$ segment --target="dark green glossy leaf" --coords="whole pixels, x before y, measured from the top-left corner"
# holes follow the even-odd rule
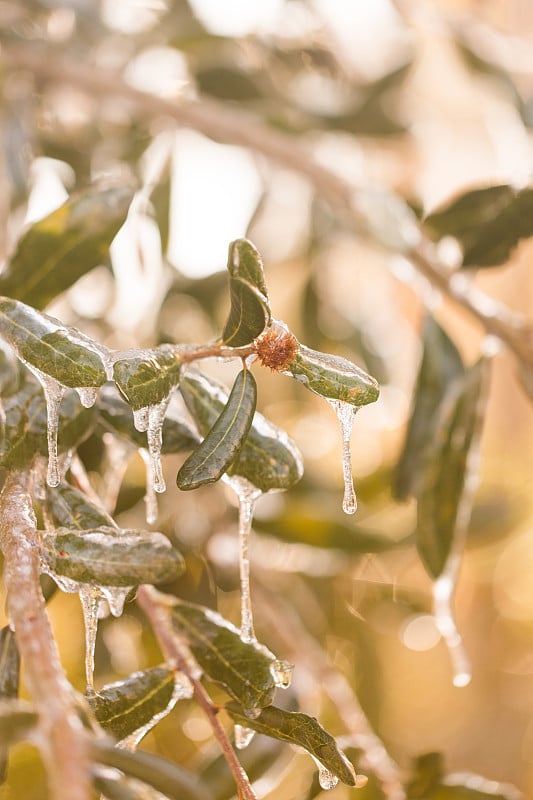
[[[222,336],[223,341],[228,345],[236,347],[248,344],[260,334],[271,320],[271,314],[261,257],[252,243],[244,239],[240,239],[231,243],[228,256],[228,269],[230,280],[230,296],[231,304],[229,316],[225,325]]]
[[[439,410],[452,383],[464,374],[464,368],[460,355],[451,339],[433,317],[429,316],[425,319],[423,331],[423,353],[416,384],[413,395],[414,400],[404,445],[395,473],[394,490],[397,499],[404,500],[417,493],[417,487],[425,467],[425,453],[434,440],[435,430],[439,417]]]
[[[520,191],[506,184],[471,190],[449,202],[444,208],[429,215],[424,223],[433,235],[440,237],[451,235],[459,240],[463,251],[463,267],[472,267],[496,266],[507,262],[513,249],[521,239],[533,236],[533,189],[527,188]]]
[[[209,793],[198,781],[197,777],[176,764],[156,755],[140,751],[132,753],[122,748],[113,747],[109,742],[93,739],[90,743],[90,755],[94,761],[119,770],[128,776],[144,782],[172,800],[211,800]]]
[[[351,362],[341,357],[321,353],[300,345],[298,352],[293,362],[289,365],[288,370],[296,380],[302,383],[305,387],[324,398],[338,400],[356,406],[361,406],[376,401],[379,395],[379,387],[376,381],[361,369]]]
[[[97,411],[100,419],[105,428],[118,435],[129,440],[136,448],[147,448],[147,443],[146,433],[138,431],[135,427],[131,407],[121,398],[113,385],[109,384],[102,388],[97,400]],[[162,431],[162,454],[174,454],[193,449],[198,443],[199,437],[191,428],[167,415],[164,421]]]
[[[55,488],[47,487],[45,503],[47,514],[56,527],[62,527],[77,530],[85,530],[103,527],[116,527],[114,520],[104,511],[93,503],[81,492],[68,484],[64,482]]]
[[[169,350],[162,347],[141,355],[119,360],[114,364],[113,373],[116,384],[132,408],[136,410],[157,404],[167,398],[173,388],[179,383],[181,364],[179,358]]]
[[[66,528],[60,528],[55,532],[44,535],[41,541],[41,556],[52,573],[82,583],[92,583],[107,586],[128,586],[146,583],[161,583],[175,579],[183,572],[185,565],[182,557],[163,534],[144,531],[121,531],[116,528],[102,527],[94,530],[85,530],[74,533]]]
[[[183,490],[189,490],[211,482],[217,481],[233,462],[240,451],[251,426],[256,407],[257,389],[255,380],[250,370],[242,370],[237,376],[226,404],[221,413],[201,443],[186,460],[177,474],[177,486]]]
[[[348,786],[354,786],[356,777],[354,768],[343,753],[339,749],[334,738],[322,728],[316,719],[300,712],[291,712],[271,705],[263,709],[257,718],[250,719],[244,714],[243,709],[235,703],[230,703],[224,706],[235,723],[248,727],[258,732],[302,747],[314,756],[332,773]]]
[[[486,385],[485,362],[481,360],[465,374],[464,378],[457,380],[454,391],[450,392],[440,411],[440,418],[435,430],[435,438],[428,450],[426,466],[418,490],[418,508],[417,545],[421,558],[429,573],[435,578],[441,574],[445,566],[453,544],[463,493],[468,490],[469,460],[472,453],[476,453],[480,423],[480,407]]]
[[[87,346],[78,332],[74,329],[67,329],[58,321],[18,301],[5,297],[0,299],[0,336],[14,348],[21,359],[65,386],[73,388],[84,387],[100,387],[106,380],[104,365],[99,355]]]
[[[262,95],[256,83],[251,76],[249,71],[244,70],[235,65],[220,64],[216,66],[207,66],[196,71],[195,79],[200,91],[223,100],[232,100],[240,102],[246,102],[260,99]]]
[[[25,738],[37,725],[38,717],[32,705],[19,699],[10,698],[0,699],[0,747],[8,747]]]
[[[4,402],[5,418],[4,434],[2,438],[0,453],[0,464],[9,469],[25,468],[31,464],[36,456],[48,456],[47,433],[47,410],[43,392],[37,381],[28,376],[19,392],[11,396]],[[94,426],[95,415],[94,408],[87,409],[82,406],[75,391],[68,391],[60,404],[58,450],[63,453],[75,447],[89,436]]]
[[[237,629],[215,612],[200,606],[176,601],[172,608],[172,622],[176,631],[187,639],[191,651],[199,665],[210,679],[220,685],[247,710],[262,708],[271,703],[275,692],[274,682],[269,668],[274,658],[266,649],[257,644],[243,642]]]
[[[159,666],[137,672],[117,682],[106,685],[88,697],[88,701],[99,724],[118,740],[123,739],[148,724],[153,717],[166,709],[172,697],[175,682],[173,671],[163,666]]]
[[[7,699],[13,699],[18,697],[20,673],[20,659],[14,633],[8,625],[0,630],[0,700]],[[0,746],[0,784],[6,780],[8,757],[7,748]]]
[[[249,432],[240,452],[228,470],[229,475],[243,477],[263,492],[274,490],[288,489],[300,480],[302,473],[302,464],[301,457],[294,443],[283,431],[269,422],[260,414],[256,412]],[[197,375],[183,378],[180,385],[180,390],[187,406],[202,434],[206,435],[221,413],[227,401],[227,396],[219,385],[203,376]]]
[[[71,286],[83,275],[106,260],[111,242],[124,222],[134,193],[128,188],[114,188],[101,191],[90,191],[68,200],[45,218],[33,224],[22,237],[4,272],[0,276],[0,293],[22,301],[38,308],[43,308],[56,296]]]

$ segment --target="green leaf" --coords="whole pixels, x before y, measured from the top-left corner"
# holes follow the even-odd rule
[[[8,625],[0,629],[0,701],[4,699],[13,699],[18,697],[20,673],[20,658],[14,634]],[[7,769],[8,757],[7,748],[0,746],[0,784],[5,781],[7,774]]]
[[[46,487],[45,507],[49,517],[56,527],[63,527],[76,530],[85,530],[103,527],[117,527],[111,516],[91,502],[83,493],[64,482],[56,487]]]
[[[154,716],[164,711],[170,702],[172,697],[175,683],[173,671],[163,666],[159,666],[134,673],[124,679],[104,686],[97,693],[89,695],[87,699],[99,724],[118,740],[122,740],[150,722]]]
[[[461,773],[456,776],[446,776],[444,772],[443,756],[437,752],[430,752],[420,756],[415,760],[413,774],[406,788],[409,800],[517,800],[521,795],[513,786],[497,783],[497,789],[494,788],[494,781],[489,781],[481,776],[468,773]]]
[[[334,738],[322,728],[316,719],[300,712],[290,712],[272,705],[262,709],[261,713],[256,718],[250,719],[236,703],[229,703],[224,707],[234,722],[271,737],[302,747],[318,759],[329,771],[335,775],[344,783],[350,786],[354,786],[356,777],[354,768],[343,753],[339,749]]]
[[[9,698],[0,699],[0,747],[8,747],[27,737],[27,736],[37,725],[38,717],[32,705],[19,699]]]
[[[127,400],[132,409],[136,410],[158,404],[167,398],[173,388],[179,383],[181,364],[179,358],[168,349],[162,347],[141,355],[119,360],[114,364],[113,371],[114,379],[119,389]]]
[[[394,492],[397,499],[404,500],[417,493],[417,487],[425,467],[425,455],[434,440],[436,427],[438,423],[440,408],[448,391],[455,380],[464,375],[464,368],[460,355],[451,339],[433,317],[429,316],[425,319],[422,336],[424,349],[413,396],[414,400],[404,445],[395,473]]]
[[[47,432],[47,411],[43,391],[38,382],[29,375],[18,393],[9,397],[4,401],[5,421],[4,430],[0,448],[0,464],[9,469],[23,469],[29,466],[37,456],[48,457]],[[75,447],[89,436],[94,426],[95,417],[94,408],[87,409],[82,406],[75,391],[66,392],[60,405],[58,451],[63,453]]]
[[[230,312],[222,334],[222,339],[225,344],[236,347],[248,344],[254,340],[265,328],[271,322],[271,313],[261,257],[252,243],[244,239],[240,239],[230,243],[228,258],[228,269],[230,280],[230,297],[231,303]]]
[[[463,495],[468,489],[469,462],[472,454],[476,454],[480,424],[480,407],[485,394],[486,372],[484,359],[480,361],[466,373],[463,379],[458,379],[454,391],[450,393],[440,412],[440,418],[435,430],[435,438],[427,453],[427,462],[418,490],[417,546],[421,558],[431,576],[436,578],[442,573],[453,545]]]
[[[513,249],[521,239],[533,236],[533,189],[527,188],[520,191],[509,185],[497,185],[489,187],[471,190],[451,201],[442,209],[431,214],[425,220],[426,226],[433,235],[439,238],[448,235],[455,237],[461,245],[463,252],[462,266],[467,267],[478,267],[496,266],[507,262]]]
[[[251,426],[256,407],[257,389],[255,380],[250,370],[242,370],[237,376],[226,405],[201,443],[190,455],[179,470],[177,477],[177,486],[183,490],[190,490],[211,482],[217,481],[233,462],[240,451]]]
[[[101,527],[97,529],[74,532],[66,528],[59,528],[56,532],[45,534],[41,541],[41,557],[52,573],[78,582],[110,586],[130,586],[145,583],[162,583],[175,579],[184,571],[185,565],[181,554],[172,547],[169,540],[161,533],[142,531],[121,531],[116,528]]]
[[[43,219],[33,224],[20,239],[16,249],[5,270],[0,276],[0,293],[29,304],[37,308],[43,308],[56,296],[70,287],[83,275],[106,260],[111,242],[124,222],[134,193],[129,188],[114,188],[101,191],[89,191],[68,200],[61,206]]]
[[[146,784],[131,785],[131,781],[117,773],[117,777],[110,777],[102,775],[94,774],[92,778],[93,787],[99,794],[99,795],[107,800],[148,800],[146,797]]]
[[[0,336],[14,348],[21,359],[65,386],[73,388],[86,387],[100,387],[107,380],[102,358],[94,351],[88,348],[80,334],[74,329],[67,329],[58,321],[18,301],[5,297],[0,299]]]
[[[200,606],[177,601],[172,607],[172,621],[174,629],[187,640],[191,651],[199,665],[210,679],[219,684],[249,712],[270,704],[274,696],[275,686],[270,670],[270,666],[274,658],[266,649],[257,644],[243,642],[237,629],[215,612]]]
[[[118,394],[114,386],[107,384],[102,388],[97,400],[97,411],[101,422],[106,429],[128,440],[137,448],[147,448],[147,433],[138,431],[135,427],[131,407]],[[191,428],[167,415],[164,421],[162,431],[162,454],[174,454],[193,449],[198,443],[199,437]]]
[[[379,395],[379,385],[374,379],[350,361],[340,357],[315,351],[300,345],[294,360],[287,368],[293,377],[314,393],[328,399],[338,400],[356,406],[361,406],[376,401]]]
[[[256,412],[247,437],[237,457],[228,469],[228,475],[243,477],[263,492],[287,489],[299,481],[302,475],[302,464],[301,457],[294,443],[285,433]],[[188,408],[202,434],[206,435],[220,415],[227,401],[227,395],[219,385],[203,376],[196,375],[183,378],[180,385],[180,390]]]

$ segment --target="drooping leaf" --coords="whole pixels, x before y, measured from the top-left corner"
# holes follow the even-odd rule
[[[0,450],[0,464],[9,469],[23,469],[30,465],[36,456],[48,456],[47,433],[47,411],[43,391],[37,381],[28,376],[21,388],[16,394],[12,395],[4,402],[5,424]],[[83,408],[75,391],[68,391],[60,404],[58,451],[63,453],[75,447],[89,436],[94,426],[95,417],[94,408]]]
[[[169,350],[162,347],[141,355],[119,360],[114,364],[113,373],[116,384],[130,405],[132,409],[136,410],[157,404],[163,401],[179,382],[181,365],[179,358]]]
[[[33,224],[21,238],[5,270],[0,276],[0,293],[42,309],[56,296],[71,286],[83,275],[106,260],[111,242],[124,222],[134,193],[130,189],[122,187],[98,191],[91,190],[68,200],[61,206],[43,219]]]
[[[228,269],[230,281],[230,299],[231,303],[230,312],[223,331],[222,338],[225,344],[236,347],[248,344],[260,334],[271,320],[271,314],[261,257],[252,243],[244,239],[239,239],[230,244],[228,258]]]
[[[44,534],[41,541],[41,557],[52,573],[78,582],[111,586],[130,586],[145,583],[163,583],[174,579],[182,573],[185,567],[184,561],[179,552],[172,547],[168,539],[162,533],[143,531],[121,531],[116,528],[101,527],[97,529],[72,532],[66,528],[60,528],[53,533]]]
[[[464,368],[460,355],[451,339],[431,315],[425,319],[423,331],[423,354],[413,395],[414,400],[405,441],[395,474],[394,491],[397,499],[404,500],[411,495],[416,495],[418,482],[425,467],[425,453],[434,440],[435,430],[439,417],[439,410],[452,383],[464,374]]]
[[[103,387],[97,399],[97,410],[100,420],[106,429],[128,440],[137,448],[147,448],[147,443],[146,433],[138,431],[135,427],[131,407],[121,398],[113,385],[109,384]],[[162,431],[162,454],[174,454],[193,449],[199,443],[199,437],[193,430],[183,423],[176,420],[167,414],[164,421]]]
[[[473,189],[452,200],[443,208],[429,215],[425,222],[427,228],[435,236],[440,238],[447,235],[455,237],[461,245],[463,253],[462,267],[483,267],[496,266],[507,262],[512,251],[521,240],[533,236],[533,189],[529,188],[518,190],[508,185],[497,185],[484,188]]]
[[[93,350],[89,348],[76,329],[67,329],[58,321],[18,301],[3,296],[0,300],[0,336],[14,348],[21,359],[67,387],[100,387],[107,380],[102,358]]]
[[[274,658],[266,649],[257,644],[243,642],[237,629],[215,612],[200,606],[177,601],[172,607],[172,623],[176,631],[187,640],[191,651],[199,665],[211,680],[219,684],[248,711],[265,707],[271,703],[275,692],[275,686],[270,670],[270,666]]]
[[[257,391],[256,382],[250,370],[242,370],[237,376],[226,404],[221,413],[201,443],[190,455],[179,470],[177,477],[177,486],[183,490],[189,490],[211,482],[217,481],[233,462],[240,451],[251,426],[256,407]]]
[[[118,740],[122,740],[147,724],[153,717],[166,709],[172,697],[174,686],[174,673],[163,665],[134,673],[119,681],[104,686],[96,693],[88,696],[88,701],[99,724]]]
[[[0,699],[0,747],[5,748],[10,746],[25,738],[37,725],[38,717],[36,712],[31,704],[23,700],[11,698]]]
[[[427,453],[426,467],[418,488],[417,547],[422,560],[430,574],[436,579],[442,572],[452,548],[464,491],[468,492],[469,461],[476,452],[480,402],[483,397],[486,383],[485,362],[481,360],[466,373],[464,378],[458,380],[454,391],[450,393],[440,412],[440,418],[435,430],[435,438]]]
[[[302,475],[302,460],[294,442],[282,431],[256,411],[247,437],[237,457],[228,469],[228,474],[243,477],[263,492],[287,489],[299,481]],[[180,390],[187,406],[202,434],[206,435],[220,415],[227,401],[227,395],[219,385],[203,376],[196,375],[183,378],[180,385]]]
[[[20,673],[20,658],[16,642],[14,633],[9,626],[5,626],[0,631],[0,701],[6,699],[13,699],[18,697]],[[0,745],[0,784],[6,780],[8,756],[7,749]]]
[[[238,704],[231,702],[224,707],[235,723],[248,727],[258,732],[302,747],[314,756],[332,773],[348,786],[354,786],[356,777],[354,768],[343,753],[339,749],[334,738],[322,728],[316,719],[300,712],[290,712],[272,705],[262,709],[260,714],[256,718],[250,719]]]
[[[56,527],[62,527],[74,530],[85,530],[106,527],[112,528],[116,526],[111,516],[91,502],[83,493],[64,482],[55,487],[47,487],[45,504],[48,515]]]
[[[379,387],[376,381],[361,369],[351,362],[341,357],[321,353],[301,345],[293,361],[289,366],[288,370],[296,380],[302,383],[305,387],[324,398],[338,400],[356,406],[360,406],[376,401],[379,395]]]

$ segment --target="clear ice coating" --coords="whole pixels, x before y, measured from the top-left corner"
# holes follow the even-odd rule
[[[145,517],[148,524],[153,524],[157,521],[158,515],[158,504],[154,484],[151,478],[152,475],[150,457],[148,451],[143,448],[139,450],[139,452],[146,466],[147,475],[146,478],[146,490],[144,498],[145,506]]]
[[[85,388],[81,387],[76,389],[77,392],[80,398],[80,402],[84,408],[91,408],[95,403],[97,398],[98,392],[98,388]]]
[[[294,668],[293,664],[285,660],[276,659],[271,665],[270,669],[276,688],[287,689],[291,685]]]
[[[109,610],[114,617],[119,617],[122,615],[125,602],[133,587],[129,586],[127,587],[99,586],[98,591],[101,598],[105,599],[109,607]]]
[[[48,459],[47,482],[50,487],[55,487],[59,485],[61,479],[58,456],[58,443],[59,408],[66,389],[64,386],[32,365],[24,361],[29,370],[34,374],[39,381],[43,389],[47,408],[47,431]]]
[[[335,775],[322,764],[319,760],[312,756],[318,768],[319,783],[322,789],[327,790],[334,789],[337,785],[339,780],[337,776]]]
[[[99,590],[92,586],[88,585],[82,585],[79,589],[79,595],[84,617],[85,631],[85,665],[86,681],[88,690],[94,691],[94,656],[98,623],[98,615],[101,598]]]
[[[240,750],[245,749],[249,745],[253,738],[255,734],[255,730],[239,725],[241,724],[235,724],[234,729],[234,733],[235,747]]]
[[[344,486],[343,511],[347,514],[354,514],[357,509],[357,501],[353,483],[350,442],[354,419],[357,410],[355,406],[338,400],[328,399],[329,403],[335,412],[340,424],[342,437],[342,459]]]
[[[188,678],[183,674],[178,671],[175,675],[175,683],[173,692],[170,700],[166,707],[151,718],[147,723],[119,742],[118,746],[131,751],[134,751],[144,737],[158,722],[169,714],[179,700],[186,699],[190,699],[193,695],[193,688]]]
[[[455,587],[455,576],[458,570],[449,568],[433,584],[433,612],[436,626],[444,640],[451,658],[453,674],[452,682],[455,687],[465,687],[470,683],[472,678],[470,662],[466,653],[462,639],[456,625],[452,604]]]

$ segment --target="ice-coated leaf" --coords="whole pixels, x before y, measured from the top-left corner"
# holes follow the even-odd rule
[[[185,565],[181,554],[172,547],[169,540],[162,533],[143,531],[120,530],[108,527],[101,527],[97,529],[72,532],[64,527],[43,536],[41,542],[41,555],[44,562],[53,574],[79,582],[109,586],[130,586],[145,583],[162,583],[175,579],[184,571]]]
[[[487,267],[500,265],[508,260],[513,249],[521,239],[533,237],[533,189],[529,188],[518,190],[508,185],[497,185],[488,187],[473,189],[452,200],[443,208],[429,215],[425,222],[426,226],[434,236],[440,238],[447,235],[455,237],[461,245],[463,253],[462,267]]]
[[[300,712],[290,712],[272,705],[263,708],[257,717],[250,719],[238,704],[231,702],[226,705],[225,709],[235,723],[248,727],[258,732],[304,748],[310,753],[334,775],[347,785],[354,786],[356,777],[354,768],[338,747],[334,738],[322,728],[316,719]]]
[[[20,667],[20,658],[16,642],[14,633],[9,626],[5,626],[0,631],[0,700],[17,698],[19,689]],[[6,780],[8,756],[6,747],[0,745],[0,784]]]
[[[106,527],[112,528],[116,526],[111,516],[91,502],[83,493],[63,481],[56,487],[47,487],[45,504],[48,515],[56,527],[62,527],[77,530],[85,530]]]
[[[73,329],[67,329],[58,321],[19,301],[4,297],[0,301],[0,336],[15,349],[20,358],[65,386],[73,388],[84,387],[100,387],[106,380],[105,370],[101,357],[86,345],[81,336]]]
[[[22,373],[24,369],[23,365],[19,361],[14,354],[11,348],[0,343],[0,397],[4,398],[15,393],[19,388],[23,377]]]
[[[8,747],[25,738],[37,725],[38,717],[33,707],[30,703],[14,698],[5,698],[0,700],[0,747]]]
[[[269,323],[271,319],[271,314],[261,257],[252,243],[245,239],[239,239],[230,244],[227,264],[230,280],[230,312],[223,331],[222,338],[225,344],[236,347],[248,344],[260,334]]]
[[[351,362],[341,357],[322,353],[300,345],[294,360],[288,367],[288,372],[308,389],[321,396],[328,399],[338,400],[356,406],[361,406],[376,401],[379,395],[379,386],[377,381]]]
[[[201,668],[211,680],[223,686],[225,690],[247,710],[262,708],[271,703],[275,692],[275,687],[270,667],[274,657],[258,644],[243,642],[237,629],[215,612],[203,607],[178,601],[172,607],[172,622],[175,630],[187,640],[191,651]]]
[[[140,355],[116,361],[113,368],[113,375],[117,386],[134,410],[155,405],[167,398],[171,391],[179,382],[181,364],[177,356],[163,346]]]
[[[70,287],[83,275],[106,260],[111,242],[125,220],[133,194],[129,188],[114,188],[101,191],[91,190],[68,200],[56,210],[30,227],[21,238],[5,270],[0,276],[0,293],[29,304],[37,308],[43,308],[56,296]]]
[[[0,450],[0,464],[9,469],[22,469],[31,464],[35,456],[48,456],[47,429],[47,410],[43,392],[36,380],[29,375],[19,391],[4,400],[5,424]],[[65,395],[61,403],[59,415],[59,435],[58,446],[59,452],[63,453],[75,447],[89,436],[94,426],[95,415],[93,408],[86,409],[80,404],[77,392],[69,391]]]
[[[121,437],[129,440],[136,448],[147,448],[147,433],[138,431],[135,427],[132,410],[129,404],[122,399],[112,384],[107,384],[102,388],[97,400],[97,411],[101,422],[105,428]],[[162,432],[162,454],[174,454],[193,449],[198,443],[199,437],[191,428],[167,415],[163,423]]]
[[[468,478],[468,462],[471,446],[475,443],[480,401],[485,383],[485,361],[481,360],[466,372],[463,378],[457,380],[455,390],[449,394],[441,409],[432,444],[427,453],[426,469],[422,475],[418,489],[417,547],[421,558],[431,576],[437,578],[443,571],[452,547],[461,501]]]
[[[439,417],[439,410],[447,393],[454,381],[464,375],[464,367],[460,356],[454,344],[444,330],[431,315],[425,319],[423,330],[423,354],[413,395],[414,400],[404,445],[395,473],[394,489],[397,499],[404,500],[411,495],[416,495],[418,483],[425,467],[425,453],[434,440],[435,430]]]
[[[282,431],[256,411],[247,437],[238,456],[228,470],[228,474],[243,477],[263,492],[274,490],[288,489],[300,480],[302,473],[302,459],[293,441]],[[206,435],[221,413],[227,400],[227,396],[219,385],[203,376],[196,375],[184,377],[180,385],[180,390],[187,406],[202,434]]]
[[[149,723],[152,718],[166,709],[172,697],[174,686],[174,672],[163,666],[158,666],[134,673],[119,681],[104,686],[96,693],[89,696],[88,701],[99,724],[118,740],[124,739],[135,731]]]
[[[233,462],[240,451],[251,426],[256,407],[257,389],[255,380],[250,370],[241,370],[234,383],[226,405],[203,440],[182,465],[177,476],[177,486],[183,490],[189,490],[211,482],[217,481]]]

